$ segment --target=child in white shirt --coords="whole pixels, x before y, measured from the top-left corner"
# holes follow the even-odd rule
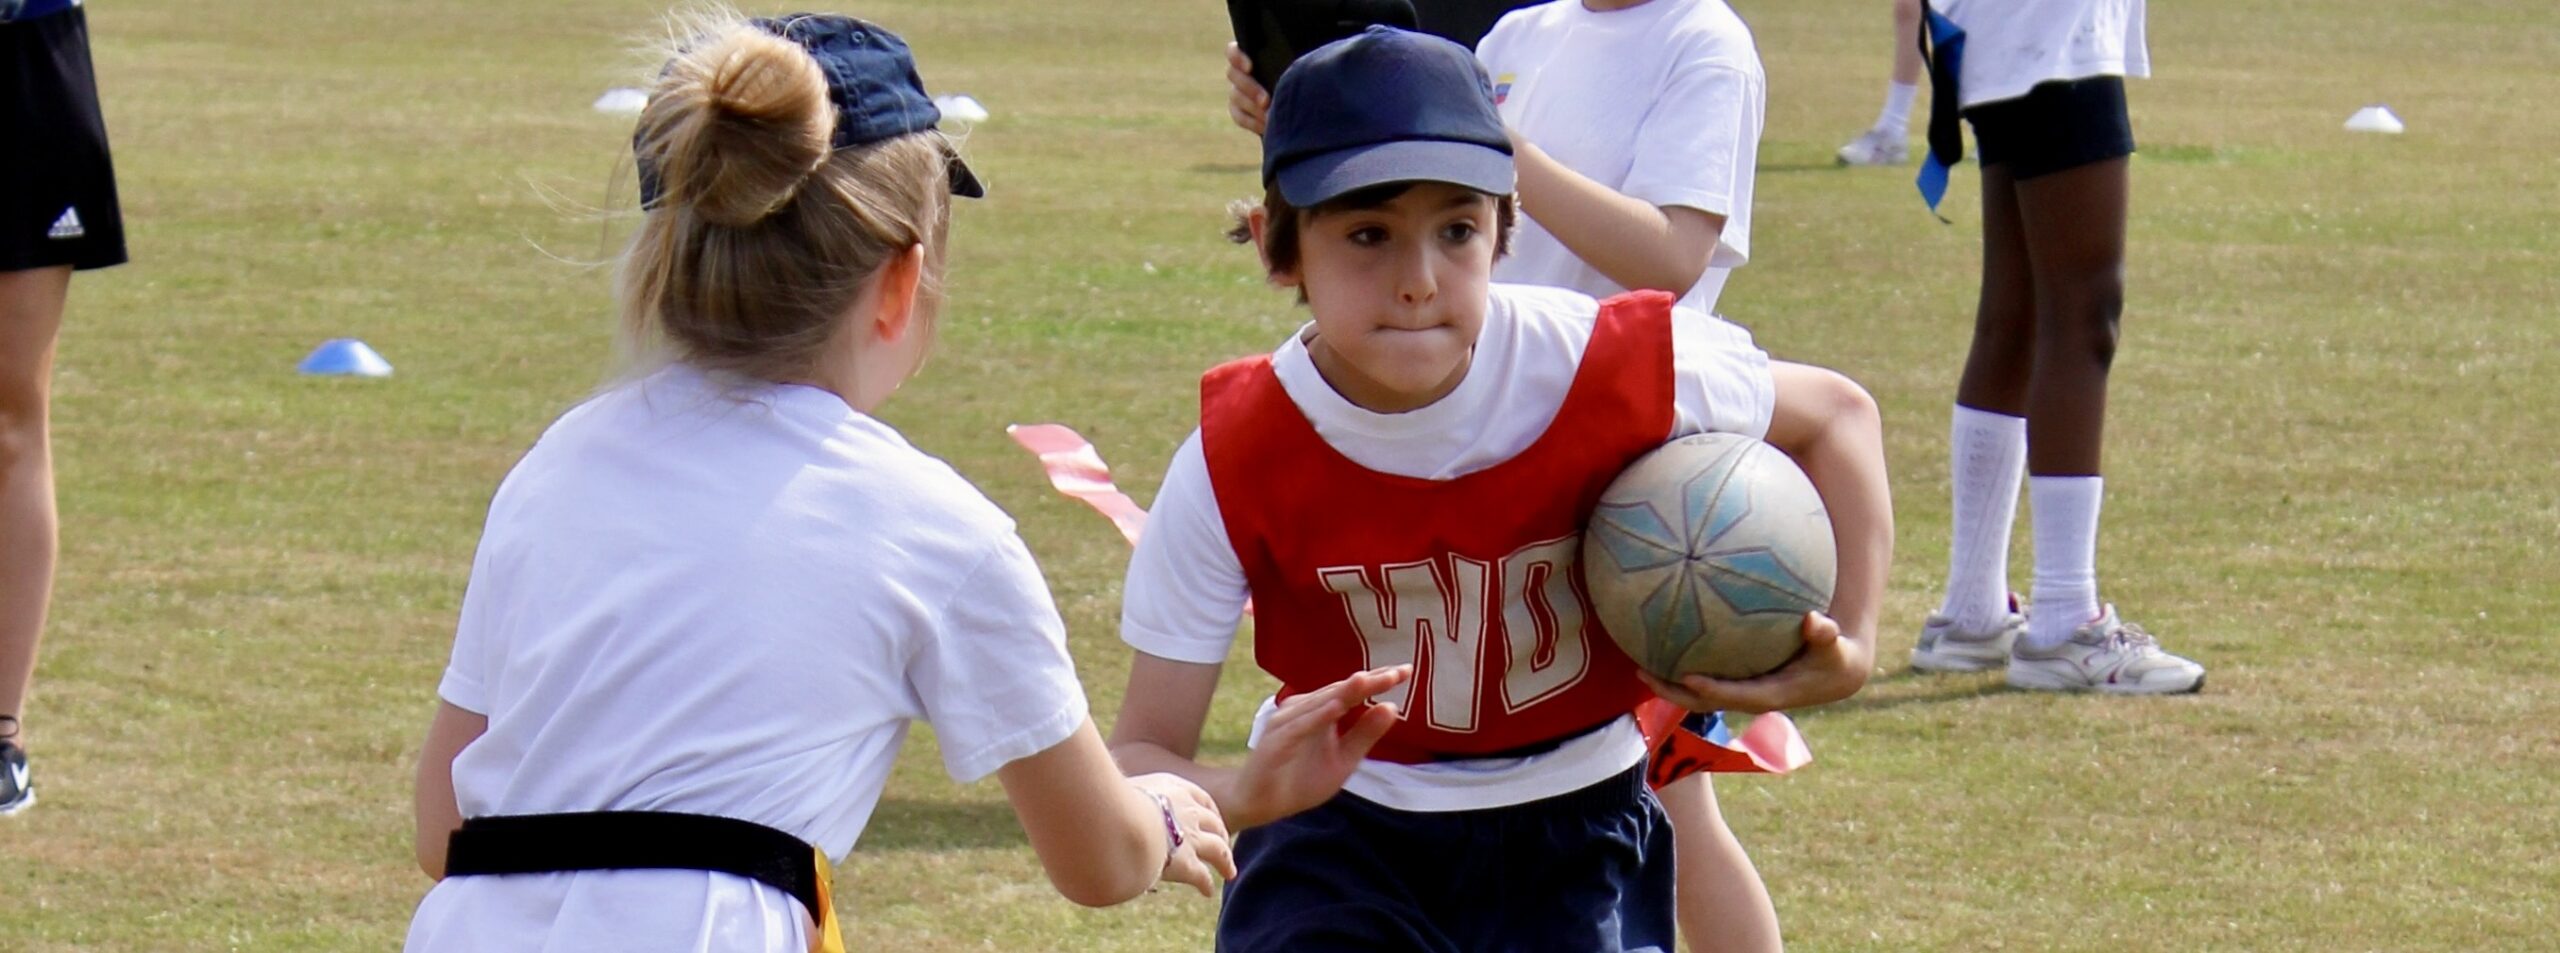
[[[922,365],[934,332],[951,196],[984,193],[941,132],[902,40],[847,16],[806,16],[713,24],[679,47],[659,77],[635,140],[646,216],[621,266],[624,322],[635,344],[665,361],[564,414],[510,473],[493,500],[418,773],[417,850],[422,869],[441,880],[422,902],[407,939],[410,951],[600,950],[753,951],[842,950],[825,873],[851,850],[876,805],[910,724],[929,720],[955,780],[998,776],[1055,887],[1080,904],[1117,904],[1163,878],[1208,891],[1232,870],[1222,818],[1201,788],[1169,774],[1124,778],[1089,719],[1051,596],[1011,520],[948,466],[918,450],[870,413]]]

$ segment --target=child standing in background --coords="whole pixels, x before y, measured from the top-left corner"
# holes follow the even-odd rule
[[[50,424],[53,361],[72,274],[127,261],[121,212],[90,51],[86,15],[78,0],[0,0],[0,143],[0,237],[0,816],[13,815],[36,802],[22,725],[49,605],[59,545]]]
[[[1962,157],[1957,108],[1975,130],[1982,176],[1983,264],[1975,329],[1953,408],[1950,445],[1953,518],[1945,599],[1924,623],[1911,663],[1923,671],[1977,671],[2006,666],[2008,683],[2018,688],[2132,694],[2186,693],[2201,690],[2205,668],[2162,649],[2154,637],[2099,599],[2094,566],[2102,495],[2101,454],[2108,377],[2119,338],[2132,140],[2123,79],[2148,75],[2144,0],[1941,0],[1932,14],[1934,103],[1922,192],[1934,206],[1946,167]],[[2033,586],[2025,612],[2009,596],[2006,559],[2023,467],[2032,508]]]
[[[1909,161],[1908,140],[1910,114],[1916,98],[1923,65],[1919,42],[1922,0],[1892,0],[1893,31],[1892,62],[1884,104],[1872,127],[1837,151],[1838,163],[1849,166],[1899,166]]]

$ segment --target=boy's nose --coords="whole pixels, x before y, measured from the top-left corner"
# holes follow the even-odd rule
[[[1401,303],[1411,307],[1429,303],[1436,295],[1436,279],[1432,272],[1431,263],[1428,254],[1413,254],[1406,257],[1399,274],[1398,291]]]

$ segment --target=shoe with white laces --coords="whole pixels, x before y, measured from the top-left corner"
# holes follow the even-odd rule
[[[1981,672],[2009,664],[2013,646],[2026,630],[2028,620],[2012,594],[2006,612],[1995,628],[1987,631],[1969,631],[1961,628],[1953,618],[1933,612],[1928,616],[1911,657],[1911,667],[1918,671],[1948,673]]]
[[[2169,654],[2140,626],[2122,621],[2111,604],[2106,606],[2100,617],[2076,629],[2069,638],[2052,648],[2037,649],[2021,638],[2013,648],[2007,676],[2009,685],[2023,689],[2057,691],[2093,691],[2112,694],[2181,694],[2201,691],[2206,669],[2189,659]]]
[[[1905,135],[1881,128],[1872,128],[1838,150],[1836,154],[1838,163],[1845,166],[1901,166],[1909,160],[1909,151]]]
[[[13,815],[35,803],[35,795],[29,775],[27,758],[23,749],[13,742],[0,739],[0,816]]]

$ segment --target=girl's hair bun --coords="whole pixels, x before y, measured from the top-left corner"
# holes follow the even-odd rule
[[[730,227],[752,226],[787,205],[829,153],[835,117],[820,67],[799,44],[740,22],[674,53],[643,114],[637,152],[653,171],[662,191],[659,206],[689,208],[708,224]]]

